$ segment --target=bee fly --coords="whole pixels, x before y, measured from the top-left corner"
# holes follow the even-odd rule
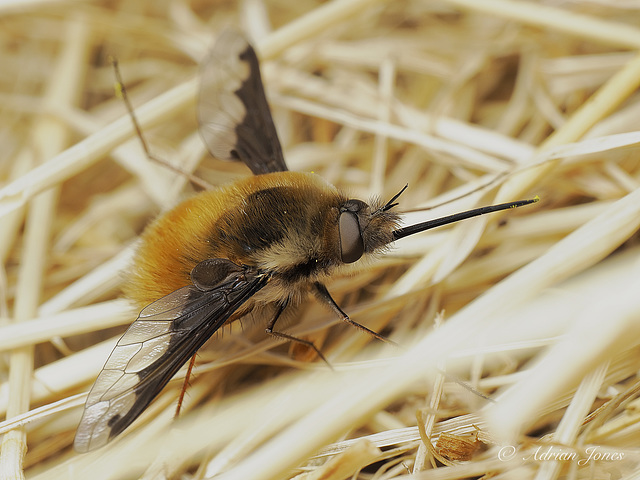
[[[202,192],[183,202],[153,222],[142,235],[125,293],[142,308],[138,317],[119,340],[90,391],[75,438],[74,448],[79,452],[86,452],[104,445],[119,434],[137,418],[181,367],[222,326],[269,305],[273,313],[266,330],[270,335],[307,344],[315,349],[312,343],[275,330],[276,322],[287,306],[297,303],[310,291],[333,312],[347,322],[377,337],[381,336],[349,319],[332,298],[323,283],[331,275],[344,271],[364,257],[382,251],[395,241],[406,236],[477,215],[533,203],[535,199],[485,207],[399,229],[399,214],[394,211],[395,202],[404,189],[387,202],[368,204],[361,200],[349,198],[314,173],[288,172],[263,88],[256,53],[243,36],[228,30],[220,37],[205,63],[199,102],[199,120],[201,135],[215,158],[243,161],[255,175],[218,189]]]

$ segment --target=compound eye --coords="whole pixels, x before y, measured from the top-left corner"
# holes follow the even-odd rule
[[[348,211],[340,213],[339,222],[339,231],[341,254],[341,258],[344,263],[352,263],[360,259],[364,252],[364,244],[356,214]]]

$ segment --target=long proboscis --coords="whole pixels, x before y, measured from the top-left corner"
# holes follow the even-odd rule
[[[532,199],[523,200],[488,206],[478,208],[435,219],[398,229],[393,232],[394,241],[410,235],[428,230],[470,218],[482,215],[512,208],[516,208],[538,202],[540,198],[537,196]]]

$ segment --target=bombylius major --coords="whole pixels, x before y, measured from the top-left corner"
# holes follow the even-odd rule
[[[125,293],[144,309],[119,340],[90,391],[74,442],[76,451],[85,452],[102,446],[120,433],[136,419],[174,375],[217,330],[253,311],[271,305],[274,313],[267,326],[267,333],[315,347],[308,342],[273,329],[282,312],[310,292],[344,320],[380,338],[378,334],[350,320],[332,298],[323,283],[330,276],[345,270],[363,257],[382,251],[395,241],[406,236],[477,215],[533,203],[536,199],[485,207],[399,229],[399,214],[393,211],[396,200],[404,189],[387,202],[370,204],[345,196],[315,173],[288,172],[265,95],[255,51],[241,34],[228,30],[220,36],[204,65],[199,103],[200,131],[213,156],[222,159],[243,161],[255,175],[218,189],[202,192],[183,202],[153,222],[142,235]]]

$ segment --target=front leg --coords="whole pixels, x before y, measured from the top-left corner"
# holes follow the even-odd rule
[[[320,302],[325,305],[345,322],[371,335],[377,339],[390,344],[397,346],[397,344],[389,339],[370,329],[352,320],[337,304],[323,284],[319,282],[314,282],[314,293]]]

